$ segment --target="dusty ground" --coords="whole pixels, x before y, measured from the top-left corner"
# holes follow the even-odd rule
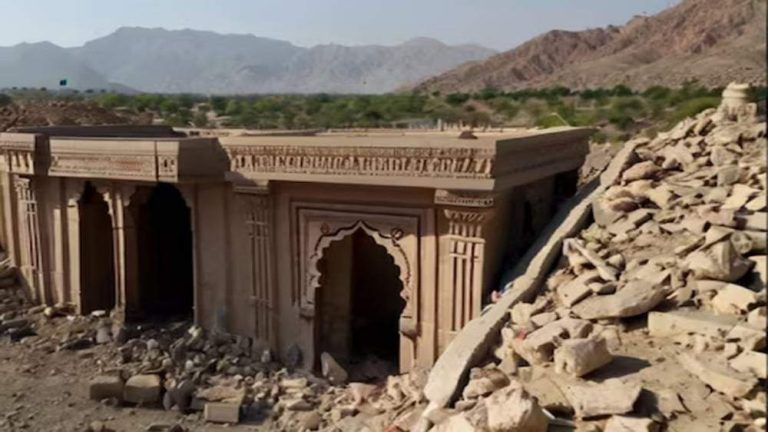
[[[110,407],[96,401],[88,400],[87,378],[98,369],[97,359],[108,349],[100,346],[92,350],[76,352],[62,351],[46,354],[29,346],[34,339],[27,339],[22,343],[11,343],[5,338],[0,344],[0,431],[85,431],[93,421],[99,421],[114,431],[145,431],[151,426],[180,424],[190,431],[262,431],[277,430],[268,422],[248,421],[233,426],[207,424],[202,421],[200,413],[184,415],[174,411],[165,411],[160,408]]]

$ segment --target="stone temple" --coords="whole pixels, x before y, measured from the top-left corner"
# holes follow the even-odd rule
[[[18,269],[32,299],[45,304],[70,303],[81,313],[113,309],[129,320],[190,318],[204,326],[252,338],[257,347],[270,348],[280,356],[300,351],[303,369],[316,368],[321,352],[328,352],[342,364],[351,365],[370,355],[390,362],[402,371],[431,365],[461,327],[480,313],[501,274],[521,256],[550,218],[558,204],[575,192],[579,169],[588,150],[589,129],[560,128],[530,133],[482,136],[469,140],[438,133],[192,138],[165,127],[109,126],[28,128],[0,135],[0,240]]]

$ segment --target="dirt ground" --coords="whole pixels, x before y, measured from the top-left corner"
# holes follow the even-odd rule
[[[248,421],[238,425],[218,425],[203,423],[201,413],[184,415],[174,411],[165,411],[161,408],[112,407],[88,399],[88,379],[98,368],[99,351],[108,349],[100,346],[90,350],[76,352],[60,351],[47,354],[33,348],[27,343],[11,343],[5,338],[0,343],[0,431],[37,431],[84,432],[95,421],[102,422],[104,426],[117,432],[150,430],[153,425],[159,430],[161,425],[169,427],[178,423],[189,431],[266,431],[275,430],[268,422]]]

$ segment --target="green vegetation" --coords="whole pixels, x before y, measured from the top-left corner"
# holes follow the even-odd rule
[[[409,93],[378,95],[273,95],[221,96],[140,94],[136,95],[89,92],[71,92],[64,96],[42,89],[10,90],[11,97],[88,99],[96,101],[105,107],[131,114],[149,114],[157,121],[176,126],[219,127],[262,129],[357,128],[400,128],[412,126],[435,125],[438,119],[446,123],[460,123],[477,127],[553,127],[565,125],[599,127],[599,140],[622,139],[642,131],[664,130],[682,119],[719,104],[722,88],[707,89],[691,81],[679,88],[651,87],[639,93],[623,85],[613,87],[575,91],[562,87],[507,92],[489,88],[473,93],[429,94]],[[753,98],[757,101],[765,101],[766,88],[754,89]]]

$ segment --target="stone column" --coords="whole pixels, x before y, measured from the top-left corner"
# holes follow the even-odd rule
[[[440,208],[442,216],[439,259],[439,290],[438,295],[440,307],[438,338],[441,351],[458,331],[472,319],[479,315],[482,305],[485,285],[487,236],[494,234],[486,232],[485,228],[492,215],[493,196],[469,194],[449,191],[437,191],[435,203],[444,205]]]
[[[80,279],[80,227],[79,200],[82,194],[84,186],[84,182],[76,179],[65,179],[65,190],[66,214],[66,231],[67,243],[66,256],[68,260],[69,287],[70,291],[66,297],[66,301],[73,301],[76,305],[77,313],[81,313],[81,297],[80,292],[81,288]]]
[[[99,191],[108,205],[109,212],[112,224],[114,270],[116,297],[116,309],[124,312],[127,305],[138,305],[138,259],[137,242],[134,217],[128,209],[133,195],[136,189],[135,185],[120,182],[98,187]]]

